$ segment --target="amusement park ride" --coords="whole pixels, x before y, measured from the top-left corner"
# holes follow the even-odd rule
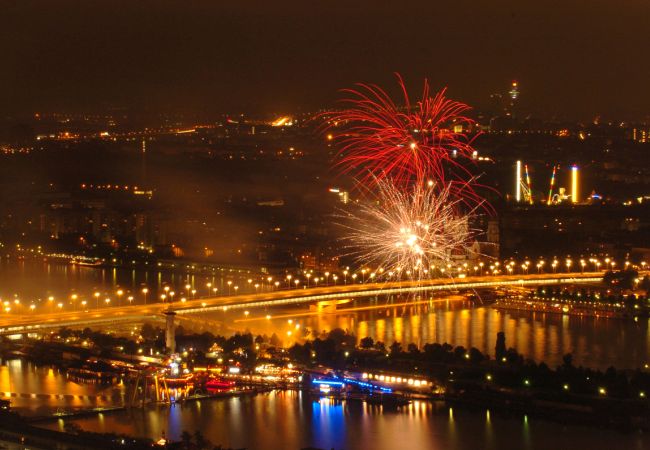
[[[543,202],[548,206],[555,205],[567,202],[574,204],[580,203],[579,182],[579,169],[577,165],[572,165],[570,169],[570,189],[569,193],[565,187],[560,187],[554,192],[558,170],[561,168],[559,164],[553,164],[549,185],[549,190],[546,198]],[[531,205],[535,205],[535,201],[528,164],[522,164],[522,161],[517,159],[515,169],[516,173],[515,180],[515,199],[517,203],[524,202]],[[592,198],[600,198],[596,194],[592,194]]]

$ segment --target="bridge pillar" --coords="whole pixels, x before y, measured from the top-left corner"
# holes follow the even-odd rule
[[[169,310],[164,313],[166,317],[166,346],[169,350],[170,354],[175,353],[176,342],[175,341],[175,329],[174,316],[177,314],[173,311]]]

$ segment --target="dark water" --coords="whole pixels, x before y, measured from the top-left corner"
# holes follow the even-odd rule
[[[182,296],[188,297],[214,295],[213,289],[218,288],[217,292],[226,294],[229,289],[227,282],[240,286],[239,293],[250,293],[256,290],[246,281],[250,279],[263,280],[261,273],[257,275],[245,270],[230,269],[216,270],[210,273],[194,274],[181,271],[166,271],[120,268],[101,268],[46,262],[36,259],[20,260],[6,257],[0,259],[0,299],[10,300],[14,313],[27,312],[30,304],[35,304],[38,309],[52,307],[46,300],[52,295],[55,299],[55,303],[62,302],[65,309],[79,309],[81,301],[86,300],[89,308],[95,307],[94,292],[100,292],[100,302],[108,297],[112,300],[111,304],[127,304],[129,295],[133,297],[133,304],[142,303],[146,300],[142,288],[147,287],[149,291],[146,295],[147,302],[158,298],[166,284],[176,292],[176,301]],[[15,298],[21,299],[20,307],[12,302]],[[190,285],[189,291],[196,290],[194,294],[186,291],[186,285]],[[117,294],[118,290],[124,291],[120,298]],[[77,297],[73,302],[72,298],[74,293]]]
[[[306,394],[295,392],[278,392],[247,398],[237,398],[196,402],[168,409],[135,411],[129,413],[107,414],[102,417],[81,419],[75,422],[85,429],[100,432],[126,433],[159,439],[164,431],[166,438],[178,439],[183,430],[200,430],[212,443],[239,448],[277,450],[299,449],[310,446],[328,449],[364,449],[381,450],[410,449],[574,449],[583,447],[590,449],[642,449],[650,445],[649,436],[621,434],[613,431],[568,426],[520,417],[501,417],[484,410],[475,412],[447,408],[443,405],[426,402],[414,402],[407,407],[391,411],[357,402],[337,403],[327,399],[315,401]],[[63,421],[51,427],[64,427]]]
[[[122,404],[125,390],[123,384],[118,386],[93,384],[82,384],[69,381],[64,374],[56,368],[46,367],[38,367],[31,363],[17,359],[0,361],[0,397],[11,401],[12,409],[24,415],[35,416],[46,415],[59,410],[64,410],[68,411],[111,406]]]
[[[641,449],[650,446],[649,436],[581,427],[567,426],[520,416],[505,417],[483,410],[473,412],[448,408],[439,403],[415,402],[398,410],[388,410],[358,402],[336,402],[325,399],[318,401],[303,393],[289,391],[263,394],[252,397],[206,400],[181,405],[111,413],[74,420],[86,430],[119,433],[159,439],[164,433],[167,438],[178,439],[183,430],[199,430],[214,444],[252,449],[285,450],[312,446],[331,449],[572,449],[584,446],[591,449]],[[121,404],[124,393],[123,386],[107,387],[70,382],[58,370],[9,359],[0,365],[0,391],[36,395],[11,397],[12,403],[22,414],[41,415],[50,412]],[[60,420],[42,426],[62,430],[66,421]]]

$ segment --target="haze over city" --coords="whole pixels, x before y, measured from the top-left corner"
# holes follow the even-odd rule
[[[468,449],[647,448],[650,425],[650,92],[647,87],[650,4],[639,0],[579,2],[380,2],[26,1],[0,3],[0,449],[381,449]]]

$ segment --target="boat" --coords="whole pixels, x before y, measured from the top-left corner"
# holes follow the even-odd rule
[[[205,388],[209,390],[222,390],[231,389],[235,387],[235,381],[229,381],[215,378],[210,380],[205,384]]]

